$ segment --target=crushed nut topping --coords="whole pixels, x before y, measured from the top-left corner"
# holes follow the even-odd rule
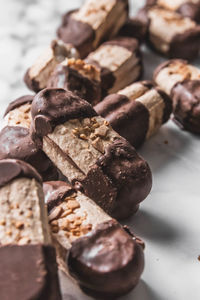
[[[73,130],[72,128],[72,134],[83,140],[88,141],[86,140],[91,140],[93,141],[91,144],[95,149],[103,154],[105,151],[104,152],[104,147],[102,139],[105,140],[107,139],[107,135],[109,131],[109,121],[108,123],[105,119],[102,124],[99,123],[95,117],[94,117],[90,119],[88,118],[84,119],[82,122],[83,127],[81,128],[77,128],[76,126]]]
[[[88,232],[92,230],[92,225],[90,224],[83,224],[87,217],[87,212],[85,212],[81,216],[77,215],[77,211],[76,210],[80,208],[80,203],[75,199],[76,195],[75,194],[73,195],[65,198],[63,202],[58,206],[52,212],[49,216],[49,224],[50,222],[52,232],[56,234],[60,231],[63,231],[65,236],[72,242],[74,239],[88,233]],[[52,216],[53,212],[54,214],[52,219]],[[56,214],[55,212],[56,209]],[[55,218],[56,215],[56,220]]]

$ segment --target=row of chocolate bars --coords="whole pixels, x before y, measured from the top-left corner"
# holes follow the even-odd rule
[[[67,274],[73,277],[86,292],[97,297],[116,297],[130,291],[138,282],[144,267],[144,243],[126,227],[122,227],[116,220],[127,218],[137,211],[140,203],[148,196],[152,186],[152,177],[150,167],[135,151],[165,123],[169,120],[172,110],[177,123],[187,130],[200,134],[200,98],[198,93],[200,85],[200,70],[184,60],[176,59],[168,61],[157,68],[154,75],[154,82],[145,81],[135,82],[141,77],[143,69],[140,42],[145,40],[162,53],[171,57],[191,59],[198,55],[199,50],[200,32],[199,25],[189,17],[199,21],[200,1],[148,1],[148,5],[140,11],[137,17],[128,20],[128,0],[87,0],[80,9],[64,15],[62,24],[58,30],[58,37],[33,66],[29,68],[25,76],[25,83],[37,94],[24,96],[10,103],[5,114],[5,126],[0,133],[0,206],[0,257],[1,267],[0,300],[16,299],[61,300],[54,249],[55,246],[59,267]]]

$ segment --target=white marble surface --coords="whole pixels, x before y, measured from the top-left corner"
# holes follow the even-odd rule
[[[153,188],[149,197],[141,206],[139,213],[127,222],[135,232],[145,240],[146,244],[145,256],[146,264],[142,279],[134,291],[120,299],[129,300],[200,300],[200,263],[197,259],[200,253],[200,138],[179,130],[171,121],[162,128],[159,133],[144,145],[140,152],[148,161],[152,169],[154,182]],[[55,35],[55,30],[60,21],[60,15],[69,9],[78,7],[82,1],[78,0],[5,0],[1,0],[0,21],[0,115],[2,115],[9,101],[29,92],[23,83],[22,77],[26,69],[41,52]],[[79,290],[75,285],[66,283],[66,279],[62,279],[62,284],[64,299],[79,300],[90,299]],[[151,51],[144,50],[145,70],[145,78],[150,78],[154,67],[161,62],[162,58],[151,53]],[[131,0],[132,12],[142,5],[143,1]]]

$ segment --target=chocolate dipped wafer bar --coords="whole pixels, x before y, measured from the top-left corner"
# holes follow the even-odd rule
[[[149,43],[155,50],[164,55],[171,58],[180,58],[185,59],[192,60],[198,57],[199,52],[200,38],[200,26],[196,22],[173,11],[164,9],[164,8],[156,6],[146,6],[139,12],[137,18],[143,22],[148,26],[147,39]]]
[[[16,299],[25,300],[29,299],[40,300],[45,299],[50,300],[61,299],[58,280],[55,252],[51,242],[46,209],[44,203],[41,178],[37,172],[29,165],[24,162],[17,160],[0,160],[0,204],[1,208],[0,217],[0,263],[1,267],[0,280],[0,299],[5,300]]]
[[[49,222],[51,227],[53,239],[57,252],[57,258],[62,269],[66,272],[71,274],[87,292],[101,296],[117,296],[125,294],[133,288],[138,282],[144,267],[143,242],[127,231],[116,221],[109,216],[98,206],[93,201],[83,194],[64,182],[59,181],[55,182],[47,182],[43,184],[45,199],[48,208]]]
[[[157,5],[169,10],[171,10],[179,13],[184,16],[196,21],[198,24],[200,21],[200,1],[198,0],[147,0],[146,3],[148,5]]]
[[[158,67],[155,71],[154,76],[154,80],[159,87],[169,95],[171,96],[173,102],[173,106],[174,118],[177,124],[182,128],[197,134],[200,134],[200,70],[196,67],[183,60],[170,60],[158,66]]]
[[[151,172],[147,163],[138,155],[133,147],[124,139],[112,129],[108,122],[97,114],[89,103],[68,91],[61,89],[45,89],[36,95],[33,101],[31,110],[33,122],[32,125],[32,136],[40,143],[43,150],[68,180],[93,200],[107,212],[112,214],[115,218],[124,218],[136,211],[140,202],[145,199],[150,191],[152,183]]]
[[[85,58],[89,53],[95,49],[104,41],[114,37],[125,22],[128,16],[128,0],[97,0],[86,0],[82,7],[78,10],[69,12],[63,16],[62,24],[58,29],[57,33],[59,38],[65,42],[71,44],[79,51],[81,58]]]
[[[48,82],[47,87],[58,88],[63,88],[71,91],[82,98],[86,100],[93,105],[97,104],[101,99],[101,89],[100,72],[98,68],[91,64],[88,64],[82,60],[78,59],[66,59],[60,64],[56,67],[54,71],[50,77]]]
[[[5,126],[0,132],[0,160],[9,158],[14,159],[18,159],[26,162],[32,165],[38,172],[42,177],[43,181],[52,180],[57,180],[59,177],[59,171],[47,156],[36,144],[31,138],[30,134],[29,129],[21,126]]]
[[[89,54],[89,55],[86,59],[86,61],[95,65],[100,68],[101,73],[101,77],[102,95],[103,97],[109,94],[114,93],[137,80],[140,78],[143,69],[141,55],[138,41],[136,39],[125,37],[120,37],[113,40],[111,40],[102,44],[97,50]]]
[[[76,49],[70,44],[66,44],[59,40],[53,40],[50,45],[44,52],[36,61],[27,71],[24,77],[24,80],[29,89],[30,89],[36,92],[40,91],[42,89],[46,88],[50,75],[58,64],[65,60],[67,58],[79,58],[79,55]]]
[[[130,142],[130,144],[137,148],[143,144],[145,140],[155,134],[164,123],[167,122],[172,112],[172,102],[169,96],[165,92],[154,86],[152,82],[146,81],[134,83],[133,84],[120,91],[116,94],[112,94],[108,96],[102,101],[94,107],[97,113],[103,117],[109,122],[113,129]]]

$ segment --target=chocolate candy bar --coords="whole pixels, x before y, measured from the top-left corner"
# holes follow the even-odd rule
[[[93,105],[97,104],[101,99],[101,90],[100,73],[99,69],[94,66],[95,65],[88,64],[82,60],[78,59],[79,60],[71,59],[67,59],[56,67],[49,80],[47,86],[55,88],[63,88],[73,92]]]
[[[81,58],[85,58],[88,54],[99,46],[101,42],[109,39],[115,36],[116,34],[125,22],[128,16],[128,0],[97,0],[87,0],[79,10],[69,12],[63,16],[63,20],[61,25],[58,29],[57,33],[59,38],[65,42],[71,44],[79,51]]]
[[[8,158],[20,159],[30,164],[39,172],[42,177],[43,181],[52,180],[57,180],[59,177],[59,173],[57,169],[51,161],[42,150],[38,148],[36,144],[31,138],[30,134],[29,129],[24,127],[18,126],[5,126],[0,132],[0,160]]]
[[[200,134],[200,71],[197,67],[190,65],[187,61],[181,60],[170,60],[158,66],[154,74],[154,79],[158,86],[168,94],[172,97],[173,105],[174,117],[176,122],[180,127],[197,134]]]
[[[86,59],[87,62],[92,63],[99,67],[101,71],[101,75],[102,95],[103,97],[109,94],[114,93],[137,80],[138,80],[142,73],[142,63],[138,40],[130,38],[123,37],[108,41],[103,44],[95,51],[91,53]]]
[[[17,160],[8,160],[0,160],[0,204],[1,208],[0,217],[0,263],[2,270],[0,277],[0,299],[4,300],[11,299],[20,299],[25,300],[29,299],[40,300],[45,299],[50,300],[61,299],[57,274],[57,269],[54,249],[51,245],[51,241],[46,210],[44,204],[41,178],[37,172],[29,165],[24,162]]]
[[[166,56],[172,58],[181,58],[190,60],[194,59],[198,56],[199,52],[200,36],[200,26],[198,26],[196,22],[177,13],[172,11],[168,10],[155,6],[151,7],[144,7],[139,13],[137,17],[140,20],[145,23],[148,27],[147,39],[150,45],[156,50]]]
[[[200,1],[198,0],[147,0],[146,3],[148,5],[157,5],[169,10],[175,11],[179,13],[185,17],[187,17],[194,20],[198,23],[200,22]]]
[[[89,292],[98,296],[118,296],[126,293],[132,289],[138,282],[144,267],[143,242],[127,231],[116,221],[109,216],[90,199],[64,182],[58,181],[56,182],[47,182],[43,184],[45,198],[48,208],[49,220],[52,232],[53,239],[56,246],[58,259],[62,268],[76,278],[80,285]]]
[[[58,64],[65,60],[67,58],[78,58],[79,56],[78,52],[76,50],[72,45],[63,43],[64,42],[57,40],[53,40],[49,48],[47,48],[43,54],[38,58],[34,65],[29,68],[26,73],[24,77],[24,80],[26,84],[29,88],[30,89],[36,92],[40,91],[41,89],[46,88],[50,75]]]
[[[89,103],[68,91],[61,89],[45,89],[36,95],[33,101],[31,110],[33,122],[32,125],[32,136],[41,143],[43,150],[68,180],[79,188],[106,211],[110,213],[117,218],[124,218],[136,211],[140,202],[145,199],[150,191],[152,183],[151,172],[147,163],[138,155],[133,147],[124,139],[112,129],[108,122],[97,114]]]
[[[34,96],[35,95],[26,95],[21,97],[20,97],[10,103],[7,108],[4,115],[4,121],[5,125],[14,126],[19,126],[17,125],[28,128],[30,127],[31,112],[30,114],[31,104],[33,100]]]
[[[136,148],[142,145],[146,139],[150,137],[159,130],[163,123],[167,122],[172,112],[172,101],[166,94],[156,87],[151,82],[143,81],[131,85],[120,91],[116,94],[109,95],[102,101],[94,107],[97,113],[103,117],[109,122],[113,129],[130,142]]]

